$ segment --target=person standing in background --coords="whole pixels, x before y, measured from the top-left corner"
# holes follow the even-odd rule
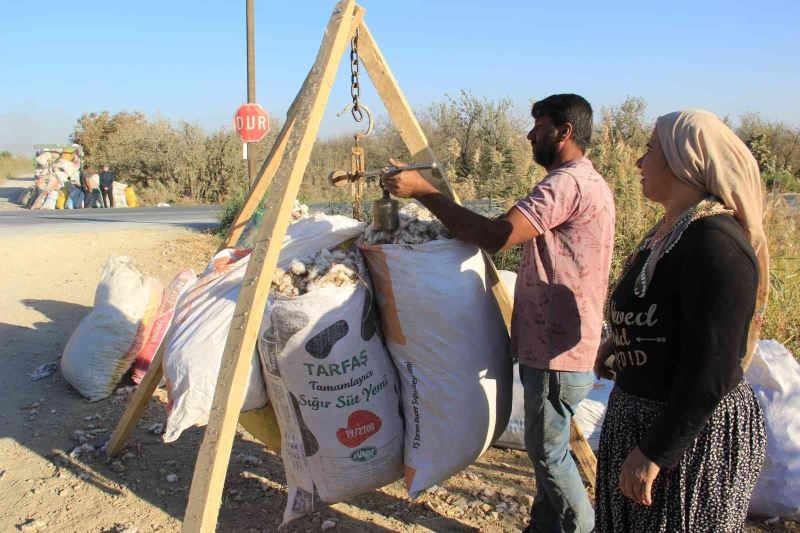
[[[115,207],[113,192],[114,174],[110,172],[108,165],[104,165],[99,177],[103,208]]]
[[[79,175],[79,184],[80,188],[83,193],[84,200],[81,207],[86,208],[91,207],[91,190],[92,188],[90,182],[91,173],[91,169],[87,166],[81,169]]]

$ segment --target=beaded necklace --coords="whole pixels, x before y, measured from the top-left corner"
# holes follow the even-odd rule
[[[639,299],[644,297],[658,261],[675,247],[691,223],[702,218],[723,214],[733,215],[734,211],[728,208],[713,196],[709,196],[683,213],[666,231],[660,231],[665,222],[664,217],[648,232],[643,240],[625,261],[620,275],[609,290],[606,303],[606,310],[609,310],[612,293],[626,276],[640,253],[648,249],[651,251],[635,281],[633,292]]]

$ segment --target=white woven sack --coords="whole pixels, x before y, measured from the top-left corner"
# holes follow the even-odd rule
[[[751,498],[749,512],[755,515],[769,517],[778,516],[800,521],[800,416],[800,365],[790,352],[779,342],[772,340],[760,341],[746,376],[754,390],[764,412],[767,434],[767,452],[764,464]]]
[[[128,185],[121,182],[113,182],[112,187],[112,194],[114,199],[115,207],[119,208],[123,207],[127,207],[127,202],[125,194],[125,190]]]
[[[128,370],[142,346],[157,311],[162,296],[162,286],[157,280],[145,276],[138,271],[128,257],[111,255],[104,268],[95,295],[94,308],[80,323],[68,341],[61,360],[61,370],[66,380],[90,401],[97,401],[110,395],[121,377]]]
[[[377,293],[382,325],[390,354],[400,375],[406,425],[405,448],[405,481],[410,497],[414,498],[423,490],[450,477],[474,462],[505,429],[511,409],[512,365],[508,352],[508,335],[499,310],[486,281],[486,268],[482,254],[477,248],[453,239],[413,245],[384,245],[362,246]]]
[[[380,337],[374,301],[366,282],[352,286],[324,288],[293,298],[276,297],[262,324],[259,346],[270,398],[281,428],[283,460],[287,475],[288,499],[284,521],[312,512],[316,498],[327,503],[338,502],[395,481],[403,476],[403,424],[396,373]]]
[[[59,189],[50,191],[47,195],[45,200],[40,209],[47,210],[54,210],[56,206],[59,193]]]
[[[43,152],[35,157],[36,162],[38,167],[45,167],[56,157],[54,153],[48,152]]]

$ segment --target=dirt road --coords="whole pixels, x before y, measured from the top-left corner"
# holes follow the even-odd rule
[[[128,254],[141,269],[167,283],[182,265],[200,270],[217,246],[216,238],[183,230],[151,231],[3,236],[0,241],[4,270],[0,283],[0,356],[3,367],[0,378],[3,400],[0,404],[0,531],[117,532],[179,531],[202,429],[187,430],[176,444],[166,445],[147,428],[165,419],[165,394],[160,391],[149,407],[119,464],[113,465],[98,452],[72,457],[75,430],[87,431],[98,448],[110,435],[129,397],[121,394],[93,404],[84,400],[57,374],[36,382],[27,375],[42,364],[58,359],[71,332],[91,308],[95,288],[108,253]],[[525,524],[524,504],[534,495],[530,463],[523,453],[492,449],[470,468],[410,504],[397,483],[293,522],[285,531],[320,531],[324,523],[334,531],[519,531]],[[285,480],[280,460],[242,430],[236,437],[219,523],[219,532],[277,532],[286,499]],[[167,475],[176,474],[177,482],[166,482]],[[767,529],[786,530],[781,523]]]

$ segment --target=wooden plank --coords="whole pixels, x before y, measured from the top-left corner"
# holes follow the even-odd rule
[[[292,206],[302,180],[335,77],[336,71],[351,35],[351,23],[363,17],[364,10],[356,6],[354,0],[340,0],[331,17],[305,92],[297,109],[296,121],[291,133],[286,150],[273,182],[274,189],[267,202],[264,217],[248,264],[226,344],[209,420],[194,472],[187,509],[182,531],[211,533],[215,530],[224,482],[239,413],[244,400],[248,372],[279,252],[291,214]]]
[[[415,163],[423,163],[436,162],[435,156],[422,129],[388,65],[366,24],[362,22],[359,31],[359,56],[377,92],[381,98],[401,137],[411,153]],[[456,194],[451,185],[440,172],[422,171],[421,174],[444,194],[450,198],[459,201]]]
[[[579,470],[583,473],[592,488],[596,488],[596,478],[597,460],[588,442],[573,417],[571,420],[570,445],[575,456]]]
[[[362,22],[359,31],[359,55],[377,91],[389,113],[403,140],[413,157],[415,163],[432,162],[436,160],[425,135],[379,48],[366,24]],[[487,268],[487,278],[509,333],[513,308],[513,295],[501,281],[497,269],[489,255],[484,252],[483,254]],[[579,431],[577,441],[583,444],[573,448],[584,475],[594,483],[596,467],[586,469],[592,464],[596,465],[596,461],[591,449]],[[421,174],[444,194],[458,203],[461,202],[441,171],[433,172],[428,171]]]
[[[128,405],[106,446],[106,453],[109,458],[118,455],[123,449],[135,427],[138,420],[144,412],[158,385],[163,375],[162,365],[164,346],[163,343],[153,358],[144,377],[132,396]]]

